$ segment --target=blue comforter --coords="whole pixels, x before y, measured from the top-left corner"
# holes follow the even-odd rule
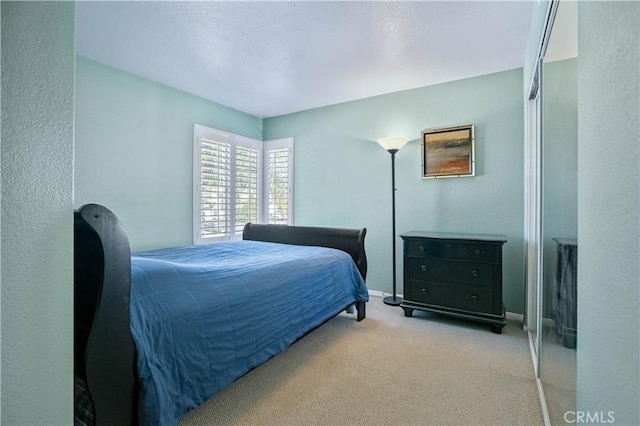
[[[172,248],[132,254],[131,265],[131,329],[137,350],[137,365],[141,386],[141,405],[144,425],[174,425],[188,410],[200,405],[213,395],[247,372],[283,350],[303,335],[356,301],[368,301],[368,293],[364,282],[350,256],[342,251],[326,248],[248,241],[236,241],[207,245]]]

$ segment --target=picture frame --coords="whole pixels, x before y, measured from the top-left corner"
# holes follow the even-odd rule
[[[470,177],[475,176],[475,147],[474,124],[443,128],[428,129],[422,130],[422,179],[460,177]]]

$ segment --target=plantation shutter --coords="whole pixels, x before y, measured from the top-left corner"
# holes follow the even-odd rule
[[[200,231],[200,238],[219,238],[230,234],[230,215],[231,201],[230,192],[231,170],[231,144],[214,139],[202,138],[200,142],[200,154],[201,158],[200,175]]]
[[[289,150],[285,148],[269,150],[266,155],[267,165],[268,194],[267,205],[267,223],[274,224],[288,224],[288,189],[288,172]]]
[[[194,124],[193,176],[193,242],[199,244],[241,238],[245,223],[293,224],[293,138],[278,139],[264,142]]]
[[[258,223],[258,212],[259,200],[258,196],[259,180],[259,174],[260,170],[259,165],[259,150],[241,146],[236,146],[235,167],[235,234],[241,234],[245,224],[249,222]]]
[[[291,224],[293,215],[292,209],[293,191],[293,138],[282,139],[265,142],[265,175],[266,186],[265,191],[266,195],[265,204],[265,222],[271,224]]]

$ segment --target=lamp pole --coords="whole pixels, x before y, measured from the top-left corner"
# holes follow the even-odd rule
[[[391,154],[392,189],[392,241],[393,257],[392,261],[393,281],[393,292],[392,296],[385,297],[383,300],[385,304],[393,306],[400,306],[402,302],[402,298],[397,297],[396,292],[396,283],[397,279],[396,266],[396,222],[395,193],[396,189],[395,184],[395,155],[408,141],[408,139],[404,137],[386,137],[377,140],[378,144],[381,146]]]
[[[392,254],[393,256],[392,261],[393,281],[392,279],[393,287],[393,292],[392,296],[385,297],[383,300],[385,304],[393,306],[399,306],[402,302],[402,298],[397,297],[396,292],[397,277],[396,258],[396,218],[395,195],[396,190],[395,183],[395,155],[398,151],[398,149],[390,149],[387,151],[391,154],[392,188]]]

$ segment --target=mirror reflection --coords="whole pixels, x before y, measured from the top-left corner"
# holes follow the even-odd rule
[[[543,148],[542,159],[543,181],[543,273],[541,379],[552,425],[566,424],[565,413],[576,409],[576,365],[577,295],[578,280],[577,271],[577,92],[577,2],[560,0],[543,64],[542,95],[543,119]]]

